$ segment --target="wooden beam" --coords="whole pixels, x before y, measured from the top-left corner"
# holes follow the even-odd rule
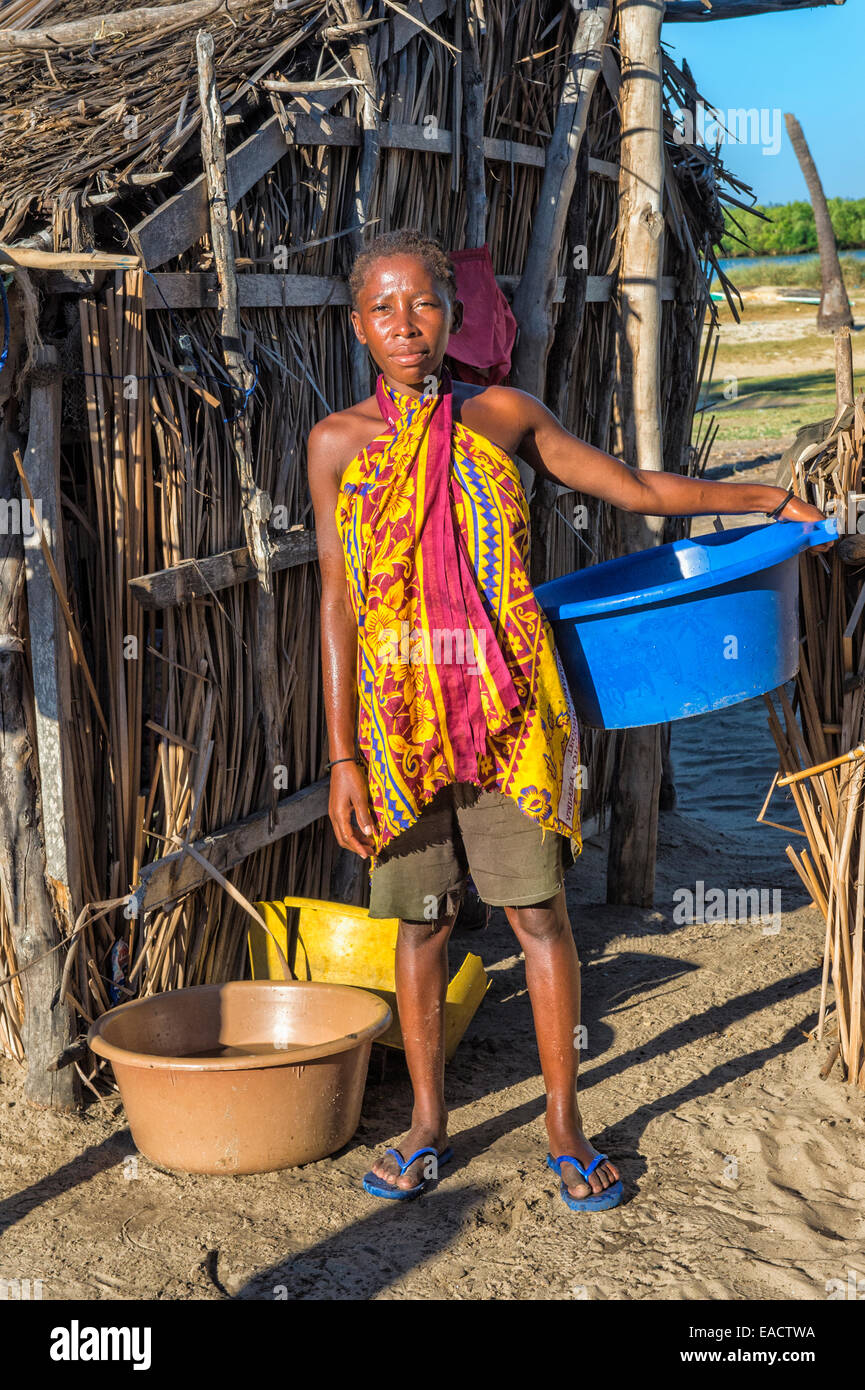
[[[351,302],[345,278],[304,275],[245,274],[238,275],[238,301],[241,308],[344,306]],[[218,283],[214,273],[186,272],[158,272],[146,280],[145,299],[147,311],[171,308],[218,308]],[[603,303],[609,300],[614,282],[613,276],[587,276],[586,302]],[[664,276],[660,296],[665,300],[676,299],[677,287],[674,277]],[[518,276],[498,275],[495,280],[506,293],[514,291],[519,282]],[[565,277],[558,277],[554,286],[553,303],[562,302],[565,286]]]
[[[117,41],[136,33],[157,33],[162,28],[183,28],[209,16],[248,8],[248,0],[187,0],[183,3],[161,7],[145,7],[92,16],[38,29],[0,29],[0,52],[12,52],[22,50],[50,50],[88,47],[94,43]]]
[[[283,157],[291,145],[354,147],[362,144],[363,134],[356,120],[333,116],[327,111],[306,112],[294,107],[286,109],[286,126],[284,130],[277,115],[268,118],[257,132],[228,154],[229,199],[232,206]],[[151,270],[178,255],[207,234],[207,198],[203,173],[132,228],[144,255],[147,267]],[[451,155],[453,147],[452,131],[440,128],[432,138],[422,125],[385,122],[377,128],[380,148],[413,149],[427,153]],[[484,137],[483,152],[485,160],[544,167],[546,147]],[[617,179],[616,165],[591,157],[590,172],[604,178]],[[350,89],[349,84],[329,95],[331,103]]]
[[[255,813],[193,842],[195,849],[223,874],[257,851],[303,828],[328,814],[330,779],[325,778],[278,802],[274,826],[268,826],[268,810]],[[134,904],[134,915],[140,915],[172,901],[211,879],[195,860],[181,849],[141,868],[138,884],[130,894],[130,904]]]
[[[345,79],[341,77],[328,79],[291,81],[282,79],[263,79],[259,84],[264,90],[281,95],[304,95],[312,92],[331,91],[345,87],[347,81],[349,86],[356,86],[361,85],[359,79]]]
[[[238,300],[240,308],[279,307],[302,307],[324,305],[344,305],[351,302],[345,278],[307,275],[283,275],[275,273],[243,274],[238,275]],[[218,282],[215,274],[195,272],[158,272],[147,280],[146,309],[185,308],[217,308]]]
[[[546,160],[546,146],[542,144],[527,144],[519,142],[488,137],[484,137],[484,156],[487,161],[495,161],[543,168]]]
[[[588,163],[589,173],[618,183],[620,172],[618,164],[591,156],[590,155]]]
[[[151,269],[180,254],[208,233],[207,180],[203,172],[182,190],[170,198],[133,228],[147,267]],[[229,202],[232,207],[277,161],[286,151],[286,144],[277,117],[273,115],[262,127],[228,155]]]
[[[18,267],[54,271],[109,269],[135,269],[140,263],[138,255],[118,254],[103,252],[52,252],[30,247],[19,247],[0,242],[0,268],[5,269]]]
[[[186,560],[166,569],[129,580],[129,586],[134,596],[144,609],[156,610],[174,607],[256,578],[258,571],[246,545],[210,557]],[[317,553],[314,530],[300,530],[288,533],[275,542],[270,568],[275,572],[315,560]]]
[[[692,22],[705,23],[715,20],[739,18],[747,16],[845,4],[845,0],[712,0],[711,8],[707,8],[700,0],[668,0],[663,22]]]
[[[344,38],[351,34],[361,33],[375,28],[388,21],[384,18],[379,18],[352,22],[335,24],[320,31],[321,39],[330,41]]]

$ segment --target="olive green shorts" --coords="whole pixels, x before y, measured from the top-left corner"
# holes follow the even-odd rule
[[[421,922],[452,914],[458,906],[469,872],[481,899],[490,906],[519,906],[536,904],[555,896],[563,885],[565,871],[576,861],[569,838],[554,831],[543,833],[538,823],[522,813],[513,798],[497,790],[484,790],[462,781],[442,788],[423,809],[417,821],[388,844],[372,871],[369,916]]]

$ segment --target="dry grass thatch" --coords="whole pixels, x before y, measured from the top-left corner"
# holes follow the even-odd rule
[[[142,610],[128,585],[135,576],[244,545],[242,505],[226,419],[235,412],[211,309],[143,312],[144,275],[137,271],[102,277],[101,289],[72,299],[43,292],[42,337],[59,348],[64,372],[63,476],[68,598],[96,693],[95,701],[78,656],[73,663],[75,787],[83,901],[120,897],[180,839],[211,833],[267,806],[274,772],[266,760],[259,715],[254,584],[242,584],[158,612]],[[55,45],[3,54],[6,106],[0,116],[0,241],[43,237],[55,250],[131,250],[126,231],[199,172],[195,37],[198,21],[64,49]],[[244,350],[260,371],[247,416],[257,484],[287,509],[290,526],[310,526],[303,443],[315,419],[350,403],[348,318],[343,307],[244,310]],[[699,347],[708,301],[706,278],[722,228],[720,198],[741,191],[709,152],[674,140],[672,110],[698,98],[690,74],[665,61],[668,208],[665,273],[680,285],[677,300],[664,302],[662,381],[667,466],[697,473],[705,463],[711,428],[691,447],[690,430],[699,381],[708,364]],[[246,914],[208,880],[136,921],[114,907],[81,930],[67,974],[67,992],[85,1021],[108,1007],[111,946],[122,939],[130,946],[129,992],[145,993],[243,973]],[[228,129],[231,148],[290,100],[261,86],[265,76],[294,81],[347,79],[344,88],[323,91],[335,115],[356,116],[345,38],[323,38],[343,14],[337,4],[249,0],[207,17],[224,108],[241,119]],[[288,145],[284,158],[236,204],[233,231],[239,275],[271,268],[276,246],[288,247],[290,273],[342,277],[350,265],[353,195],[359,148]],[[480,48],[486,136],[543,146],[553,127],[575,21],[571,6],[540,0],[514,6],[487,0]],[[380,120],[460,130],[463,97],[457,69],[462,11],[435,0],[405,6],[431,33],[383,0],[367,7]],[[275,575],[283,797],[317,782],[327,745],[320,697],[317,569],[307,562]],[[559,266],[566,285],[548,370],[549,399],[569,427],[592,443],[616,451],[621,411],[616,393],[616,300],[580,304],[578,277],[563,246]],[[417,224],[453,248],[463,245],[466,208],[457,155],[382,147],[367,213],[374,230]],[[327,820],[321,820],[250,855],[230,876],[247,897],[326,893],[337,849]],[[535,164],[487,161],[487,237],[497,274],[518,276],[524,267],[542,170]],[[618,183],[585,163],[571,209],[586,224],[590,275],[615,275],[618,252]],[[574,498],[560,498],[547,526],[549,575],[617,553],[616,523],[606,507],[592,506],[592,526],[577,539],[569,523]],[[615,169],[619,139],[616,45],[613,40],[592,102],[586,152]],[[19,2],[2,11],[5,25],[57,25],[89,14],[84,0]],[[613,740],[587,739],[591,806],[602,810]],[[208,270],[214,261],[206,238],[162,269]],[[0,1047],[15,1051],[16,999],[0,993]],[[0,975],[15,964],[0,914]],[[26,400],[11,425],[26,434]]]
[[[792,484],[798,495],[838,515],[842,537],[822,566],[806,555],[800,562],[804,639],[793,704],[779,691],[783,723],[767,696],[768,717],[779,752],[780,784],[789,786],[809,847],[787,847],[787,855],[827,922],[818,1036],[825,1034],[829,980],[834,990],[833,1044],[824,1076],[840,1056],[850,1082],[865,1090],[863,935],[865,924],[865,650],[862,618],[865,604],[860,568],[865,561],[863,538],[857,531],[862,509],[849,501],[865,491],[865,397],[861,396],[819,429],[809,425],[790,452]]]

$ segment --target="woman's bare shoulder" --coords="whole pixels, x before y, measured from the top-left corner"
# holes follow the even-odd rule
[[[456,401],[459,400],[458,417],[466,427],[477,431],[495,443],[511,456],[518,452],[525,432],[526,403],[534,400],[518,389],[502,385],[478,385],[459,382],[460,394],[455,399],[455,414],[457,414]]]
[[[382,420],[375,397],[371,396],[365,400],[340,411],[333,412],[316,423],[309,433],[307,444],[308,469],[316,471],[325,470],[340,474],[346,465],[381,432]]]

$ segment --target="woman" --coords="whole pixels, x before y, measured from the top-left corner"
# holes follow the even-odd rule
[[[370,916],[400,919],[395,965],[397,1000],[414,1101],[410,1128],[397,1148],[388,1148],[363,1181],[367,1191],[386,1198],[415,1197],[449,1157],[444,1081],[444,1000],[448,979],[446,946],[469,871],[484,902],[502,907],[524,954],[546,1096],[549,1165],[560,1175],[562,1199],[576,1211],[618,1205],[623,1189],[616,1164],[595,1150],[583,1132],[576,1094],[580,1008],[579,963],[566,908],[563,875],[579,851],[579,736],[550,628],[529,586],[529,515],[516,456],[544,477],[628,511],[659,516],[765,512],[793,520],[820,520],[819,510],[771,485],[719,483],[634,469],[571,435],[539,400],[515,388],[454,383],[443,364],[449,337],[463,321],[451,263],[437,242],[405,229],[381,236],[357,257],[350,279],[353,329],[380,369],[375,395],[318,422],[308,438],[308,469],[322,579],[321,622],[325,706],[332,762],[329,813],[339,844],[371,860]]]

